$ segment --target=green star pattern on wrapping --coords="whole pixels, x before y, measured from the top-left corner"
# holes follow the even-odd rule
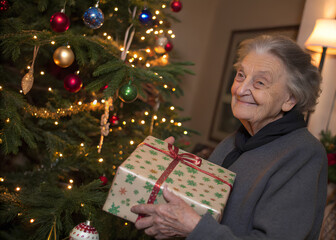
[[[191,197],[195,196],[190,192],[186,192],[186,195],[190,197]]]
[[[130,200],[128,197],[126,200],[122,200],[121,202],[122,204],[126,204],[126,206],[129,206],[130,204]]]
[[[161,145],[164,145],[164,141],[157,139],[155,139],[155,142]]]
[[[188,180],[187,182],[189,186],[195,186],[198,184],[196,182],[192,180]]]
[[[136,157],[136,158],[141,159],[143,158],[141,156],[137,154]]]
[[[174,183],[173,179],[169,177],[168,177],[165,182],[168,183]]]
[[[146,151],[142,149],[139,151],[144,152]]]
[[[207,212],[209,212],[212,216],[214,213],[214,211],[212,209],[208,209]]]
[[[141,169],[145,169],[145,167],[144,166],[140,166]]]
[[[225,184],[221,181],[217,179],[215,179],[214,182],[218,185],[222,185]]]
[[[159,191],[157,196],[160,196],[158,197],[162,196],[163,192],[163,190],[161,188],[160,191]]]
[[[232,177],[235,177],[235,174],[228,174]]]
[[[234,180],[232,179],[227,180],[229,181],[229,183],[233,184],[234,182]]]
[[[201,194],[198,196],[203,197],[204,197],[204,194]]]
[[[113,214],[118,214],[119,212],[119,210],[120,206],[115,206],[113,202],[111,208],[108,209],[109,212]]]
[[[217,198],[223,198],[223,195],[220,193],[216,192],[215,195]]]
[[[153,186],[150,182],[146,182],[146,185],[143,187],[148,190],[145,192],[151,192],[153,188]]]
[[[180,177],[184,175],[184,173],[182,171],[176,170],[173,172],[176,176],[177,175]]]
[[[148,178],[153,180],[157,180],[157,177],[153,176],[155,175],[150,174],[148,177]]]
[[[193,204],[189,205],[193,208],[195,208],[195,205]]]
[[[186,186],[182,184],[179,186],[182,188],[186,188]]]
[[[188,172],[194,174],[196,174],[198,171],[196,169],[189,167],[187,167]]]
[[[215,165],[209,162],[206,163],[210,166],[215,166]]]
[[[147,202],[142,198],[136,202],[139,204],[145,204]]]
[[[163,160],[170,161],[168,160],[172,160],[170,158],[165,156],[164,158],[163,156]]]
[[[202,200],[201,203],[205,204],[209,206],[210,206],[210,202],[206,200]]]
[[[138,190],[134,190],[133,192],[135,195],[139,194],[139,191]]]
[[[219,168],[216,170],[220,173],[224,173],[225,171],[223,169]]]
[[[134,169],[135,167],[134,166],[130,164],[126,164],[125,167],[129,169]]]
[[[153,150],[151,150],[149,151],[151,155],[155,156],[159,154],[155,151]]]
[[[158,169],[162,171],[166,170],[164,169],[166,168],[162,165],[157,165]]]
[[[149,165],[153,164],[150,162],[151,161],[146,160],[145,163]]]
[[[133,174],[128,174],[126,177],[126,181],[125,182],[132,184],[133,184],[133,182],[136,178],[136,176],[131,175]]]
[[[205,182],[209,182],[211,180],[209,178],[205,177],[203,177],[203,181]]]

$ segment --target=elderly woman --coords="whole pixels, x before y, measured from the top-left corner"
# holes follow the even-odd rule
[[[168,203],[159,205],[137,205],[132,208],[133,212],[148,215],[135,223],[138,229],[145,229],[145,233],[159,239],[182,235],[188,239],[256,239],[309,240],[318,239],[321,226],[326,198],[327,174],[327,160],[324,148],[317,139],[308,132],[302,113],[313,110],[320,92],[321,77],[316,67],[312,66],[310,55],[301,50],[297,44],[287,38],[276,36],[262,36],[242,42],[238,54],[238,60],[235,65],[237,72],[231,89],[232,97],[232,110],[235,117],[243,124],[236,133],[221,142],[216,148],[209,160],[238,174],[220,224],[216,222],[210,214],[200,216],[180,198],[164,188],[164,196]]]

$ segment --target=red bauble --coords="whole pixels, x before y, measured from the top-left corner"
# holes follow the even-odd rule
[[[172,11],[175,12],[179,12],[182,8],[182,2],[181,4],[180,0],[173,0],[170,5]]]
[[[109,120],[110,124],[112,124],[112,126],[118,125],[119,123],[119,117],[115,115],[111,116]]]
[[[170,42],[169,42],[165,45],[165,49],[167,53],[168,52],[172,50],[173,48],[173,44]]]
[[[53,14],[51,18],[50,19],[50,24],[53,31],[58,32],[62,32],[67,31],[70,25],[70,21],[66,14],[65,14],[61,12],[56,12],[58,13]]]
[[[100,176],[99,179],[101,180],[102,184],[102,185],[106,185],[108,182],[108,181],[107,177],[103,176]]]
[[[79,75],[72,74],[68,74],[64,79],[64,88],[68,91],[74,93],[78,92],[82,87],[82,80],[77,76]]]
[[[0,3],[0,10],[1,12],[6,11],[8,10],[10,5],[9,4],[8,0],[1,0]]]

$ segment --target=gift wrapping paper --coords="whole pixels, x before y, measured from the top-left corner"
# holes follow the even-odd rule
[[[130,208],[135,205],[140,204],[151,203],[155,204],[166,203],[162,195],[163,186],[167,185],[168,189],[181,198],[192,207],[201,216],[208,212],[218,221],[220,221],[236,175],[232,172],[228,170],[175,147],[174,146],[152,136],[148,136],[122,164],[118,168],[103,208],[103,210],[129,221],[135,222],[139,216],[131,212]]]

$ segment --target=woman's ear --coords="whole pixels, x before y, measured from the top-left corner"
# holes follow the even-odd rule
[[[296,98],[292,95],[290,95],[288,99],[286,99],[288,100],[284,102],[282,106],[282,110],[283,112],[287,112],[291,110],[296,104],[297,102]]]

